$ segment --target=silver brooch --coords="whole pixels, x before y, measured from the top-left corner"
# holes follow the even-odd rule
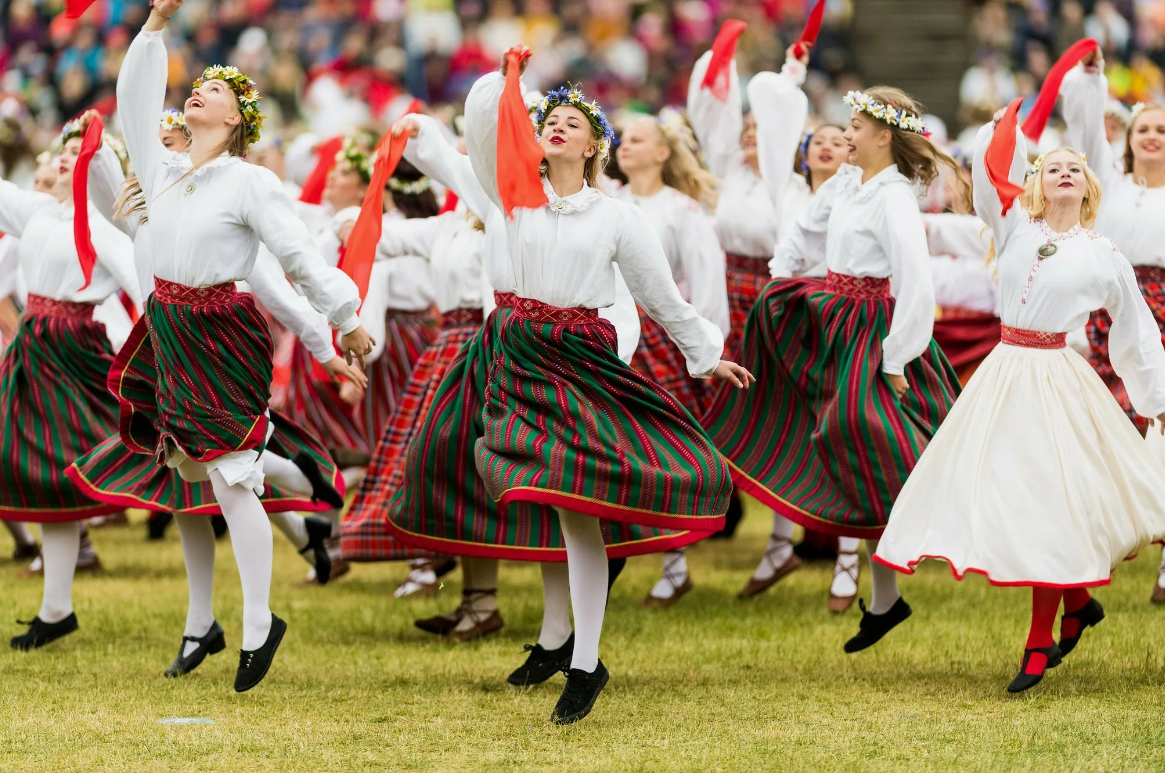
[[[184,193],[187,197],[195,191],[195,185],[192,183],[185,186]]]
[[[1040,246],[1037,251],[1038,256],[1042,259],[1046,259],[1051,257],[1057,253],[1058,249],[1057,245],[1053,243],[1047,243]]]
[[[551,209],[557,213],[563,213],[567,210],[568,204],[564,199],[556,199],[552,205]]]

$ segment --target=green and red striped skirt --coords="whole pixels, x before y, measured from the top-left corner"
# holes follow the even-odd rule
[[[1112,321],[1107,311],[1102,309],[1092,313],[1086,326],[1090,347],[1089,362],[1142,435],[1146,433],[1148,425],[1147,420],[1136,413],[1122,381],[1113,368],[1109,356],[1109,333]],[[1133,266],[1139,288],[1157,323],[1165,343],[1165,268],[1150,266]]]
[[[104,384],[114,356],[103,324],[93,320],[93,305],[29,295],[27,310],[16,335],[0,363],[0,519],[39,522],[73,521],[124,509],[90,497],[66,477],[68,465],[117,430],[117,403]]]
[[[768,258],[756,258],[732,254],[726,254],[726,278],[730,317],[730,328],[725,344],[725,357],[730,360],[738,361],[744,330],[749,314],[766,286],[771,280]]]
[[[632,361],[632,368],[665,389],[696,418],[702,416],[708,405],[712,392],[707,381],[692,378],[688,372],[685,357],[661,326],[639,308],[641,332],[640,341]]]
[[[832,274],[824,282],[814,279],[775,280],[769,284],[747,320],[740,363],[754,374],[757,382],[747,391],[720,387],[704,424],[732,465],[735,484],[766,505],[805,527],[842,536],[878,538],[885,526],[898,493],[960,391],[957,376],[933,339],[926,353],[904,368],[911,389],[899,400],[882,370],[882,341],[888,334],[894,306],[888,279],[858,278]]]
[[[208,484],[188,484],[164,463],[178,451],[195,462],[207,463],[234,452],[252,451],[260,454],[266,449],[290,459],[305,451],[342,493],[343,482],[328,452],[316,438],[268,409],[272,368],[272,347],[267,325],[249,294],[238,294],[233,283],[198,289],[156,279],[155,290],[146,303],[146,313],[137,323],[108,373],[108,387],[120,405],[120,437],[98,446],[74,465],[69,475],[93,497],[110,503],[159,510],[213,514],[219,512]],[[262,498],[266,510],[325,510],[328,505],[267,486]]]
[[[476,445],[476,465],[490,496],[502,505],[523,502],[550,505],[618,522],[708,532],[722,528],[732,488],[728,467],[706,433],[670,394],[622,362],[617,354],[615,329],[592,309],[556,308],[532,299],[519,298],[512,317],[501,331],[486,386],[483,435]]]
[[[546,505],[518,501],[499,508],[490,496],[475,466],[475,446],[484,433],[482,410],[489,370],[498,352],[497,345],[502,329],[511,316],[516,299],[512,294],[494,293],[498,306],[476,337],[464,347],[448,371],[422,427],[408,447],[405,475],[410,484],[397,492],[389,504],[386,527],[403,542],[443,554],[531,561],[566,561],[566,553],[556,512]],[[685,545],[707,536],[707,532],[670,530],[603,519],[601,526],[610,558],[662,551]]]

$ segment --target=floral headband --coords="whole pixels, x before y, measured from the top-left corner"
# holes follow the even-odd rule
[[[799,161],[799,168],[802,173],[808,174],[810,171],[807,161],[808,151],[809,145],[816,132],[816,129],[809,129],[804,135],[802,140],[798,147],[797,154]]]
[[[160,120],[160,128],[163,130],[175,130],[180,131],[186,129],[186,124],[184,115],[181,111],[171,108],[167,108],[163,110]]]
[[[560,88],[549,92],[539,101],[532,102],[529,107],[534,113],[533,119],[538,134],[540,135],[550,114],[556,106],[565,105],[573,106],[583,112],[594,130],[600,133],[598,157],[602,160],[607,158],[615,138],[615,133],[596,100],[585,102],[585,96],[581,90],[573,86]]]
[[[921,118],[903,109],[897,108],[892,103],[883,103],[862,92],[856,91],[850,91],[843,98],[843,102],[854,110],[868,114],[876,119],[908,131],[920,134],[926,134],[926,128]]]
[[[83,137],[85,132],[82,128],[79,120],[73,120],[65,123],[62,128],[58,137],[53,146],[56,149],[63,147],[68,141],[74,138]]]
[[[424,176],[416,180],[408,181],[404,181],[394,177],[390,177],[387,186],[390,190],[407,195],[419,195],[430,189],[432,182],[429,177]]]
[[[1039,155],[1028,169],[1025,175],[1025,179],[1032,176],[1036,175],[1039,171],[1045,159],[1045,155]],[[1086,154],[1081,151],[1080,156],[1082,163],[1087,164]]]
[[[199,88],[206,82],[212,80],[223,80],[237,95],[239,108],[246,131],[248,147],[259,139],[264,116],[260,112],[260,97],[254,81],[233,66],[214,65],[206,68],[200,77],[192,84],[192,88]]]
[[[365,183],[370,183],[374,161],[373,157],[361,150],[354,138],[344,138],[342,150],[337,153],[335,159],[338,164],[342,163],[353,170],[359,173]]]
[[[85,133],[79,120],[74,120],[65,123],[58,137],[53,143],[48,153],[53,154],[59,153],[66,143],[71,139],[84,137]],[[122,142],[107,131],[102,133],[102,140],[115,154],[123,165],[128,162],[128,151]]]

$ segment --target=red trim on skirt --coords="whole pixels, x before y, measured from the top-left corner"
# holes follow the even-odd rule
[[[1025,348],[1055,350],[1065,348],[1066,344],[1066,333],[1055,333],[1017,328],[1001,324],[1001,343]]]
[[[828,271],[825,281],[825,288],[826,292],[862,300],[879,300],[891,298],[889,278],[881,277],[857,277]]]
[[[29,293],[26,309],[26,313],[62,317],[81,320],[93,320],[95,304],[53,299],[49,297]]]
[[[1035,581],[999,581],[992,579],[986,570],[968,567],[961,575],[952,562],[944,556],[932,555],[920,556],[918,560],[909,562],[909,567],[902,567],[889,562],[876,554],[870,557],[881,564],[896,571],[909,575],[914,574],[914,567],[924,560],[941,560],[946,562],[950,568],[953,576],[958,581],[963,580],[966,574],[973,573],[985,576],[990,584],[999,587],[1035,587],[1059,589],[1086,588],[1105,586],[1111,583],[1111,579],[1099,580],[1087,583],[1069,584],[1058,584]]]

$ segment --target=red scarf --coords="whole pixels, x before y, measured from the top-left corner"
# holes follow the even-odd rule
[[[317,205],[321,204],[328,175],[335,166],[337,154],[343,149],[344,136],[335,136],[320,144],[316,149],[317,155],[316,164],[304,183],[299,200],[305,203]]]
[[[708,66],[701,84],[703,88],[709,89],[714,97],[721,102],[727,101],[730,85],[730,65],[735,55],[738,39],[747,26],[745,22],[733,18],[724,22],[715,39],[711,48],[712,54]]]
[[[794,55],[799,58],[815,44],[821,27],[825,4],[825,0],[818,0],[811,13],[799,41],[794,45]]]
[[[72,186],[74,209],[73,229],[78,258],[84,278],[84,282],[80,290],[84,290],[90,285],[93,270],[97,257],[91,238],[89,222],[87,186],[89,166],[92,158],[100,146],[103,130],[103,120],[98,116],[91,121],[84,136],[80,152],[74,167]]]
[[[376,160],[369,185],[362,203],[359,215],[341,257],[339,266],[357,285],[362,302],[366,296],[377,246],[382,234],[384,207],[384,189],[402,157],[409,138],[408,133],[402,133],[400,137],[393,138],[391,129],[381,139],[376,149]]]
[[[1069,48],[1052,67],[1047,75],[1034,105],[1022,127],[1023,134],[1037,142],[1044,130],[1050,117],[1059,93],[1062,82],[1067,73],[1087,55],[1098,48],[1097,40],[1090,38],[1085,38],[1078,41]]]
[[[1003,117],[995,129],[985,156],[985,164],[988,178],[997,192],[1002,204],[1001,215],[1006,215],[1016,199],[1022,192],[1022,187],[1010,181],[1009,175],[1016,147],[1017,135],[1017,116],[1023,98],[1016,98],[1009,105]]]
[[[512,48],[506,52],[507,69],[505,86],[498,107],[497,152],[497,168],[498,192],[506,215],[511,218],[513,209],[520,207],[534,209],[548,204],[539,168],[544,155],[532,131],[528,109],[521,94],[520,77],[520,63],[531,56],[529,50],[522,46]]]

